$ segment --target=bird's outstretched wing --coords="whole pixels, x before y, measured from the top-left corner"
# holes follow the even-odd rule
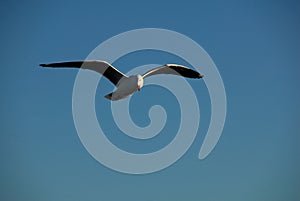
[[[193,78],[201,78],[204,76],[202,75],[196,71],[181,65],[175,64],[166,64],[166,65],[155,68],[147,72],[143,75],[143,79],[144,78],[154,75],[161,74],[168,74],[179,75],[184,77]]]
[[[92,70],[97,72],[101,74],[111,81],[113,84],[117,86],[118,82],[123,78],[127,78],[128,77],[115,68],[110,64],[104,61],[97,60],[93,61],[89,60],[87,61],[76,61],[66,62],[54,63],[44,64],[40,64],[40,66],[44,67],[63,68],[79,68]]]

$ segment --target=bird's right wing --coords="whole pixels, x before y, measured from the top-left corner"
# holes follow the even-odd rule
[[[190,78],[201,78],[204,76],[202,75],[196,71],[181,65],[175,64],[166,64],[166,65],[155,68],[147,72],[143,75],[143,79],[144,78],[154,75],[163,74],[170,74],[177,75]]]
[[[115,68],[110,64],[104,61],[97,60],[93,61],[92,60],[88,60],[86,61],[78,61],[64,62],[56,63],[44,64],[40,64],[40,66],[44,67],[63,68],[79,68],[92,70],[101,74],[111,81],[113,84],[117,86],[118,82],[123,78],[127,78],[128,77]]]

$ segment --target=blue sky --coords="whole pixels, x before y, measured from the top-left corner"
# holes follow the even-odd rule
[[[53,1],[45,2],[1,2],[0,11],[1,33],[0,42],[2,66],[0,72],[1,105],[0,125],[0,200],[143,200],[147,201],[180,200],[247,200],[252,201],[299,200],[300,173],[299,142],[300,97],[299,93],[300,39],[300,4],[296,1],[201,1],[197,2],[155,1],[142,2],[138,1],[125,2],[107,1]],[[100,43],[117,34],[134,29],[149,27],[169,29],[186,35],[194,40],[208,52],[216,64],[222,76],[227,93],[228,109],[227,118],[222,137],[213,152],[204,160],[198,160],[197,156],[209,123],[210,115],[209,95],[203,82],[188,81],[197,92],[201,114],[200,126],[196,140],[186,154],[172,166],[159,172],[146,175],[129,175],[116,172],[105,167],[91,157],[80,142],[72,119],[72,92],[77,70],[61,70],[42,69],[38,67],[39,63],[58,61],[84,59]],[[145,150],[158,149],[171,140],[179,120],[176,116],[178,109],[177,104],[169,104],[175,97],[158,87],[149,87],[144,89],[132,99],[133,105],[132,110],[133,118],[138,125],[144,126],[148,124],[147,112],[150,105],[160,103],[157,97],[148,95],[156,93],[164,97],[162,103],[173,118],[167,124],[162,136],[145,145]],[[139,152],[139,142],[123,136],[113,123],[110,112],[110,103],[101,97],[114,88],[107,80],[101,80],[97,91],[96,108],[100,123],[104,125],[105,129],[113,131],[109,138],[117,145],[128,150]],[[132,67],[154,62],[169,63],[183,63],[182,59],[152,51],[131,54],[115,62],[115,66],[121,66],[124,72],[129,71]],[[109,117],[104,119],[102,113]]]

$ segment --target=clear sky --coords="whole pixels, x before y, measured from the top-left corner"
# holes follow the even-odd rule
[[[300,58],[300,4],[296,1],[198,1],[191,2],[185,1],[54,1],[0,2],[0,12],[1,32],[0,42],[1,55],[0,82],[1,95],[0,114],[0,200],[41,200],[45,201],[90,200],[140,200],[149,201],[180,200],[265,201],[300,200],[300,157],[299,142],[300,96],[299,92]],[[148,27],[170,29],[186,35],[194,40],[208,52],[216,64],[223,79],[227,95],[227,119],[221,139],[211,154],[204,160],[197,160],[198,153],[209,124],[210,114],[209,95],[203,82],[188,80],[196,92],[201,110],[201,122],[196,140],[186,154],[172,166],[159,172],[146,175],[131,175],[119,173],[105,167],[92,158],[81,143],[75,128],[72,115],[72,91],[77,69],[60,70],[40,69],[37,64],[47,62],[84,59],[100,43],[117,34],[134,29]],[[146,126],[149,122],[147,112],[151,105],[161,103],[171,115],[161,137],[155,138],[144,146],[139,146],[139,141],[123,136],[113,122],[110,111],[110,103],[102,97],[114,87],[105,79],[99,83],[96,100],[96,110],[99,121],[107,131],[111,131],[109,138],[116,144],[126,150],[140,152],[158,149],[166,144],[171,140],[179,122],[178,113],[178,106],[173,96],[159,87],[146,87],[132,98],[132,117],[139,126]],[[151,63],[186,63],[173,55],[165,54],[155,51],[144,51],[131,54],[116,61],[115,65],[125,72],[136,66]],[[164,96],[162,102],[157,98]]]

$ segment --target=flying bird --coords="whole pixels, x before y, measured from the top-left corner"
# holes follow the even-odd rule
[[[96,60],[95,61],[89,60],[84,61],[77,61],[54,63],[44,64],[40,64],[41,67],[64,68],[75,68],[88,69],[99,73],[105,77],[114,84],[117,88],[115,91],[109,94],[105,95],[105,98],[114,101],[122,99],[127,97],[140,90],[143,86],[144,78],[155,75],[160,74],[170,74],[177,75],[189,78],[202,78],[203,75],[187,67],[181,65],[175,64],[166,64],[153,69],[149,71],[142,75],[135,75],[127,76],[118,70],[106,61]]]

